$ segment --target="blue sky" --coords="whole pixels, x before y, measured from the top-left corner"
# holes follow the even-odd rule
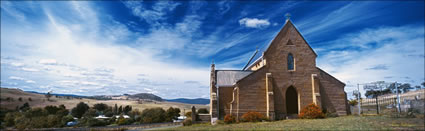
[[[417,85],[424,81],[424,1],[395,2],[379,2],[369,1],[358,2],[344,1],[297,2],[219,1],[126,1],[122,2],[80,1],[59,2],[49,1],[1,1],[1,86],[41,92],[70,93],[81,95],[110,95],[147,92],[156,94],[164,98],[209,98],[209,74],[211,61],[214,60],[217,69],[241,69],[257,47],[263,51],[285,22],[285,14],[290,12],[292,21],[318,55],[316,65],[347,84],[346,89],[349,95],[355,88],[357,83],[371,82],[380,80],[406,82]]]

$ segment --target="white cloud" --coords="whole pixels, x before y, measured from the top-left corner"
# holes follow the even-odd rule
[[[37,83],[35,81],[31,80],[27,80],[24,82],[29,83]]]
[[[16,80],[26,80],[24,78],[15,76],[10,76],[9,79]]]
[[[171,28],[160,28],[140,37],[134,41],[125,41],[118,39],[123,34],[138,34],[128,30],[124,33],[115,34],[105,32],[114,30],[104,30],[105,25],[101,26],[95,22],[85,22],[75,23],[71,21],[65,21],[69,18],[79,17],[84,18],[84,14],[62,16],[50,11],[53,5],[44,5],[44,13],[47,17],[47,23],[43,26],[32,26],[38,27],[36,32],[23,28],[18,27],[1,29],[7,31],[14,29],[7,35],[14,36],[20,36],[24,34],[32,37],[22,37],[17,41],[11,37],[2,37],[2,41],[10,41],[7,43],[25,43],[27,46],[17,46],[14,44],[2,44],[2,47],[8,48],[12,47],[17,48],[17,51],[25,51],[26,55],[20,55],[19,52],[13,52],[9,51],[6,55],[16,57],[21,60],[14,60],[28,66],[14,70],[9,70],[8,75],[17,75],[22,73],[21,69],[29,73],[37,71],[37,75],[29,75],[28,79],[44,79],[36,82],[33,90],[45,91],[50,90],[60,93],[74,93],[82,95],[94,95],[93,92],[99,92],[105,94],[117,94],[128,93],[127,90],[137,90],[144,93],[144,88],[152,89],[151,92],[166,98],[189,97],[197,97],[208,94],[208,88],[197,89],[201,86],[208,86],[209,80],[209,68],[195,68],[187,63],[174,63],[163,59],[162,52],[182,49],[189,40]],[[82,5],[69,6],[74,10],[93,11],[89,8],[82,9],[81,7],[90,7],[84,3],[77,3]],[[138,79],[138,74],[145,74],[149,77],[143,85]],[[170,11],[167,6],[160,4],[154,10]],[[188,80],[198,81],[203,84],[197,85],[183,83]],[[182,93],[175,94],[170,92],[174,92],[181,90],[181,86],[191,90]],[[114,21],[110,26],[120,26],[126,29],[126,25]],[[101,21],[99,17],[93,17],[87,20]],[[93,29],[97,29],[100,31],[82,30],[87,28]],[[89,13],[95,16],[97,13]],[[25,83],[19,83],[18,87]],[[2,52],[2,62],[4,53]]]
[[[57,64],[57,61],[54,59],[41,59],[41,61],[40,59],[38,63],[42,64],[51,65]]]
[[[34,68],[30,68],[25,67],[21,68],[21,70],[31,72],[38,72],[39,70]]]
[[[250,28],[261,28],[268,27],[270,25],[270,21],[269,23],[268,19],[264,19],[252,18],[243,18],[239,20],[239,24]]]
[[[337,46],[328,46],[330,51],[321,53],[318,58],[317,65],[334,76],[347,84],[346,91],[350,92],[356,89],[356,83],[367,83],[376,81],[399,82],[407,82],[413,85],[418,85],[423,82],[424,74],[424,44],[425,46],[423,35],[424,35],[423,26],[403,26],[401,27],[385,27],[370,29],[366,29],[360,32],[351,34],[326,44]],[[358,49],[344,49],[349,47]],[[340,43],[344,43],[342,47]]]
[[[13,66],[17,67],[21,67],[25,64],[17,62],[11,62],[13,63],[9,63]]]

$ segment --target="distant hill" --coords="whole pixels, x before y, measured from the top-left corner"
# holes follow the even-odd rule
[[[85,96],[70,94],[61,94],[53,93],[50,95],[61,96],[67,96],[74,97],[85,98],[89,96]],[[44,95],[48,93],[42,93],[34,91],[24,91],[30,93],[34,93]]]
[[[177,99],[168,99],[165,101],[176,102],[190,104],[201,104],[205,105],[210,103],[210,99],[199,98],[193,99],[179,98]]]
[[[139,94],[129,95],[128,94],[128,98],[133,99],[146,99],[158,101],[162,101],[164,100],[160,97],[150,93],[137,93]]]

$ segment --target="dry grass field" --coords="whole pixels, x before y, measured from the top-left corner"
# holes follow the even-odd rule
[[[191,106],[195,106],[197,109],[202,108],[207,108],[207,105],[188,104],[172,102],[144,102],[140,105],[137,101],[125,100],[104,100],[84,99],[86,98],[80,99],[75,99],[57,98],[53,95],[48,102],[47,99],[44,95],[40,94],[26,92],[16,89],[5,88],[1,88],[0,99],[1,97],[0,106],[3,108],[11,109],[15,109],[17,105],[20,106],[27,102],[29,103],[30,107],[44,107],[48,105],[59,105],[64,104],[67,109],[71,109],[76,106],[80,102],[84,102],[91,106],[97,103],[104,103],[108,105],[113,107],[115,104],[124,106],[129,105],[133,107],[133,110],[137,109],[141,111],[144,109],[149,108],[160,107],[164,109],[168,109],[170,107],[175,107],[180,108],[183,113],[184,109],[187,112],[191,110]],[[5,99],[9,97],[14,99],[12,101],[8,101]],[[17,100],[21,97],[22,101]],[[31,98],[31,101],[28,99]]]

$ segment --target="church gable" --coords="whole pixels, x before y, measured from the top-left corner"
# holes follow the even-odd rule
[[[317,56],[313,50],[305,40],[304,38],[292,23],[290,20],[287,20],[284,26],[270,44],[265,52],[263,57],[264,57],[269,61],[271,66],[276,65],[282,68],[290,70],[296,70],[297,65],[299,66],[315,68],[315,60]],[[293,63],[287,59],[292,58],[294,59]],[[292,64],[295,67],[291,67]]]

